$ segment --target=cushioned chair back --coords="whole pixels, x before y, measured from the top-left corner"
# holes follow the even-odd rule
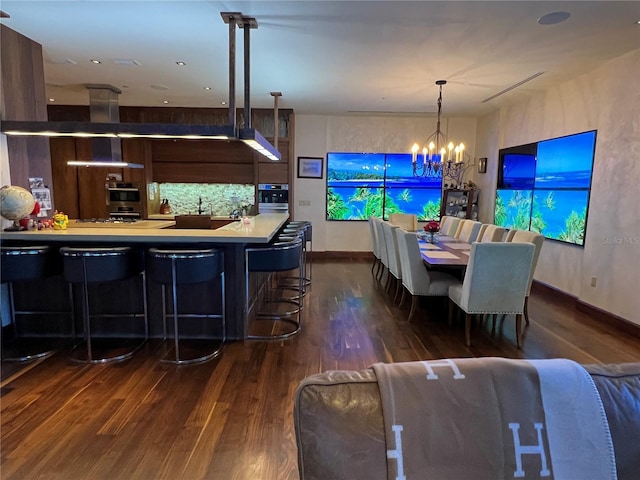
[[[248,264],[248,270],[251,272],[264,272],[287,271],[300,267],[303,239],[295,236],[294,240],[278,242],[264,247],[246,248]]]
[[[384,232],[382,224],[383,220],[376,219],[375,223],[376,227],[378,247],[380,256],[380,260],[383,265],[388,268],[388,259],[386,243]]]
[[[397,243],[397,239],[394,231],[399,228],[399,227],[388,222],[382,222],[384,234],[385,234],[385,240],[387,251],[387,256],[389,264],[388,266],[389,270],[394,277],[398,279],[402,279],[401,270],[401,266],[399,258]]]
[[[469,243],[476,241],[479,231],[483,223],[480,222],[466,219],[461,221],[460,225],[456,233],[455,237],[464,242]]]
[[[41,245],[35,245],[33,246],[1,246],[1,253],[0,268],[1,266],[0,279],[2,283],[34,280],[53,275],[62,271],[62,265],[57,255],[53,255],[49,247]]]
[[[461,219],[457,217],[451,216],[443,216],[440,223],[440,231],[439,229],[441,235],[450,236],[454,236],[456,233],[460,223]]]
[[[63,258],[64,270],[64,278],[71,283],[83,283],[85,279],[84,265],[86,265],[86,283],[100,283],[128,279],[142,272],[142,262],[139,254],[128,247],[61,247],[60,252]]]
[[[507,234],[505,241],[518,243],[527,242],[535,244],[535,249],[532,268],[530,274],[527,291],[527,295],[529,295],[538,259],[544,240],[544,236],[540,233],[523,230],[510,230]]]
[[[403,229],[399,228],[395,231],[398,244],[398,249],[402,274],[402,283],[412,295],[428,295],[431,280],[428,272],[422,260],[416,234],[412,232],[408,232]]]
[[[372,248],[372,252],[377,259],[380,259],[379,247],[378,246],[377,233],[376,222],[377,218],[371,215],[368,220],[369,229]]]
[[[410,231],[418,231],[418,222],[417,215],[413,214],[395,213],[389,215],[389,222],[393,225],[397,226],[405,230]]]
[[[221,250],[214,249],[196,250],[168,250],[152,248],[149,251],[149,257],[147,263],[147,276],[154,282],[167,285],[172,284],[172,265],[175,261],[177,284],[193,284],[211,281],[222,273],[224,268],[223,254]]]
[[[535,249],[534,245],[530,243],[515,243],[493,242],[484,243],[474,242],[471,248],[469,260],[462,287],[461,306],[467,313],[522,313]]]
[[[503,241],[504,236],[506,229],[492,224],[483,224],[478,235],[477,241],[485,243],[486,242],[499,242]]]

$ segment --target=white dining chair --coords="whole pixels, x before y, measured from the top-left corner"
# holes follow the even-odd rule
[[[386,270],[388,273],[388,259],[386,243],[384,232],[382,225],[383,220],[376,218],[375,221],[377,236],[380,258],[380,267],[377,274],[376,279],[381,282]]]
[[[370,233],[370,237],[372,246],[372,251],[374,258],[371,269],[372,273],[374,273],[375,268],[379,265],[380,261],[379,244],[377,237],[377,229],[375,223],[377,218],[373,216],[369,216],[368,223]]]
[[[477,241],[482,243],[489,242],[499,242],[503,241],[505,235],[506,229],[492,224],[483,224],[480,229],[478,234]]]
[[[389,222],[393,225],[397,226],[404,229],[408,231],[414,231],[414,232],[418,230],[418,220],[417,215],[413,214],[399,213],[393,213],[389,215]]]
[[[469,260],[463,281],[449,287],[448,294],[450,300],[449,309],[449,322],[452,323],[455,304],[465,313],[465,329],[466,345],[471,346],[470,333],[472,314],[493,314],[494,326],[496,314],[516,314],[516,343],[519,348],[522,342],[522,320],[524,304],[535,248],[532,243],[516,243],[494,242],[482,243],[474,242],[471,248]]]
[[[455,237],[459,240],[468,243],[475,242],[482,224],[481,222],[467,219],[463,219],[460,223],[456,232]]]
[[[403,229],[399,228],[395,230],[397,239],[402,275],[402,285],[412,297],[412,302],[408,320],[410,322],[416,312],[419,296],[430,296],[445,297],[448,295],[449,287],[459,281],[456,277],[445,272],[433,271],[429,271],[424,264],[420,252],[417,237],[414,232],[408,232]],[[401,306],[404,302],[404,290],[400,302]]]
[[[395,232],[399,227],[388,222],[382,222],[383,229],[385,236],[385,241],[387,249],[387,253],[389,274],[385,286],[385,290],[388,292],[391,286],[392,280],[395,280],[395,287],[394,301],[396,301],[399,295],[401,285],[402,275],[398,249],[397,240]]]
[[[454,236],[460,223],[461,219],[457,217],[451,216],[445,216],[447,215],[441,217],[440,223],[440,227],[439,231],[440,235],[445,236]]]
[[[507,242],[529,242],[535,244],[535,249],[532,267],[530,273],[526,296],[524,302],[524,313],[525,323],[529,325],[528,301],[537,263],[542,247],[544,240],[544,236],[539,233],[530,231],[513,229],[508,231],[505,240]]]

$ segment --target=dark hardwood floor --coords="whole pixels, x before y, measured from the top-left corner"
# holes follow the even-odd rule
[[[516,358],[566,357],[582,363],[608,363],[640,361],[640,339],[620,332],[577,311],[572,303],[544,291],[534,293],[530,301],[531,325],[527,327],[522,350],[515,348],[514,319],[509,316],[492,335],[489,321],[472,329],[472,348],[465,348],[462,322],[448,326],[446,299],[429,299],[423,302],[412,324],[407,322],[409,301],[400,309],[373,278],[368,261],[346,258],[336,261],[318,261],[313,268],[313,285],[307,295],[302,333],[288,341],[228,343],[222,356],[204,365],[179,367],[158,363],[159,354],[153,342],[131,360],[118,364],[89,366],[70,363],[64,351],[15,373],[3,368],[1,407],[1,452],[0,475],[3,480],[32,479],[225,479],[298,479],[296,449],[292,418],[292,398],[297,385],[307,375],[330,369],[363,369],[374,363],[452,357],[497,356]]]

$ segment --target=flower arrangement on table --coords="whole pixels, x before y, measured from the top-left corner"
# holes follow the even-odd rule
[[[429,221],[424,227],[424,231],[428,233],[427,234],[426,241],[430,243],[435,243],[437,240],[437,235],[440,227],[439,222],[435,221]]]

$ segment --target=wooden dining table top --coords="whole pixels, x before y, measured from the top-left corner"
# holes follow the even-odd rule
[[[449,237],[441,236],[436,243],[428,243],[418,238],[418,243],[420,250],[421,256],[427,267],[443,266],[462,267],[467,266],[471,247],[471,244],[459,240],[453,237]]]

